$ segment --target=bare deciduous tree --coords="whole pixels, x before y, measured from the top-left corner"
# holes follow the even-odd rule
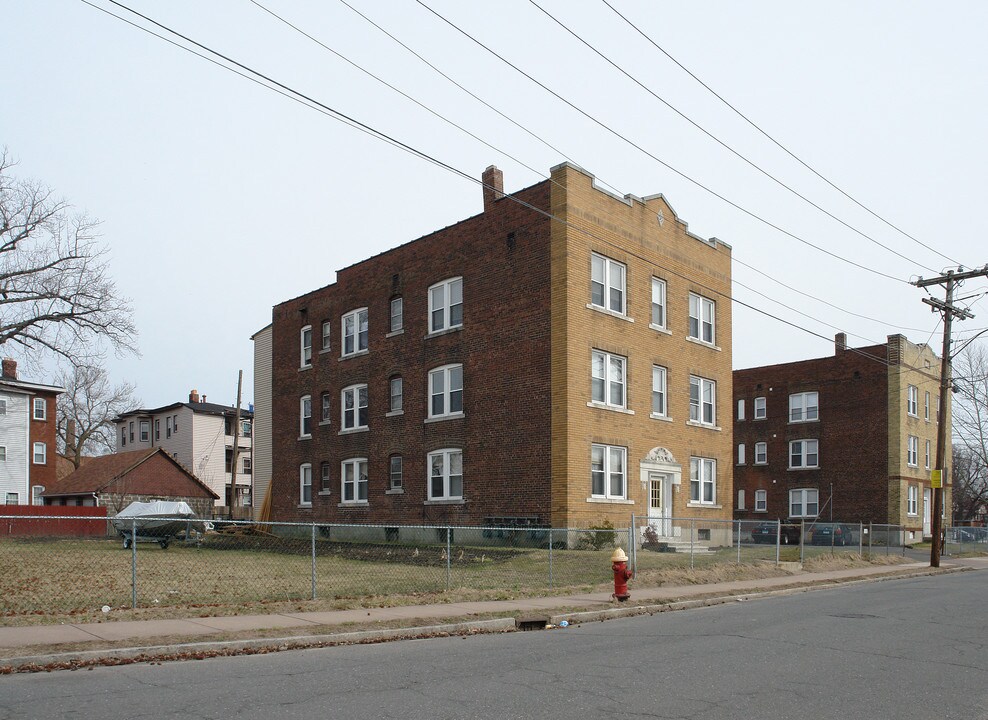
[[[988,353],[982,345],[971,344],[959,354],[952,365],[955,391],[952,407],[953,417],[953,491],[954,519],[960,521],[973,520],[988,509]]]
[[[62,372],[60,380],[66,391],[57,400],[57,425],[58,439],[63,453],[78,468],[84,455],[100,455],[113,452],[115,448],[115,430],[112,420],[122,413],[134,409],[140,405],[140,401],[134,398],[134,386],[128,382],[112,386],[105,370],[99,366],[77,366]]]
[[[74,364],[85,364],[98,358],[106,342],[118,353],[136,351],[136,331],[130,302],[118,296],[115,284],[109,273],[107,248],[98,240],[99,221],[72,212],[67,202],[55,198],[51,189],[39,183],[13,177],[7,150],[0,151],[0,346],[5,354],[18,355],[31,363],[46,355],[64,358]]]

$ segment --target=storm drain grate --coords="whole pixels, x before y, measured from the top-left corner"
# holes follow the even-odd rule
[[[544,618],[516,618],[516,628],[519,630],[524,631],[545,630],[548,621]]]

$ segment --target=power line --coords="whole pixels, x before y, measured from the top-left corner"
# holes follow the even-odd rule
[[[772,174],[716,136],[627,71],[589,42],[533,0],[528,1],[560,27],[633,82],[709,138],[778,185],[851,231],[904,260],[932,272],[937,271],[909,257],[884,244],[830,212]]]
[[[250,0],[253,4],[292,29],[380,83],[476,140],[506,157],[511,159],[538,176],[555,183],[551,177],[527,164],[509,153],[494,146],[380,77],[376,75],[321,41],[282,16],[274,12],[257,0]],[[340,0],[341,3],[414,55],[440,75],[471,96],[521,129],[528,131],[525,126],[509,118],[487,102],[482,100],[465,87],[448,76],[435,66],[368,17],[351,6],[344,0]],[[925,329],[901,327],[842,308],[834,304],[793,287],[750,265],[734,257],[735,261],[790,290],[852,316],[904,330],[919,332],[925,332]],[[560,152],[534,133],[529,133],[554,151]],[[789,306],[783,305],[789,309],[819,322],[823,322]],[[757,293],[767,299],[776,301],[762,293]],[[571,162],[578,165],[572,158],[564,155]],[[870,340],[864,336],[854,335],[865,340]],[[603,183],[614,190],[614,185]],[[822,323],[831,327],[837,327],[826,323]]]
[[[538,80],[456,25],[420,0],[416,0],[417,3],[455,30],[534,83],[585,117],[682,178],[748,216],[785,235],[836,259],[881,277],[909,285],[907,281],[855,262],[815,244],[779,226],[732,201],[661,159],[643,147],[614,129],[554,91]]]
[[[899,233],[955,265],[961,264],[947,256],[938,250],[923,242],[867,207],[805,162],[758,125],[681,63],[654,40],[614,7],[608,0],[600,0],[619,17],[646,40],[752,127],[801,165],[853,203]]]
[[[276,91],[280,88],[305,100],[301,104],[347,124],[391,145],[487,189],[495,189],[465,172],[355,119],[194,40],[115,0],[107,1],[129,12],[189,43],[271,83],[275,88],[248,78],[263,87]],[[830,338],[735,298],[731,295],[705,285],[692,278],[619,246],[615,243],[582,227],[577,226],[512,194],[501,191],[504,197],[552,221],[558,222],[573,230],[612,247],[621,249],[628,254],[653,266],[660,267],[670,274],[692,282],[696,286],[779,322],[829,342]],[[163,37],[152,31],[95,5],[88,0],[80,0],[85,4],[199,57],[204,57],[192,49]],[[889,366],[888,362],[855,348],[846,348],[851,351]],[[203,58],[222,68],[244,77],[233,68],[208,58]],[[902,365],[920,374],[930,376],[919,368]]]

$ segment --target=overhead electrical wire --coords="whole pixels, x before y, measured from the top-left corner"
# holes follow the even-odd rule
[[[249,0],[253,4],[279,21],[344,61],[435,116],[542,178],[554,183],[551,177],[527,164],[505,151],[493,146],[466,129],[360,65],[269,8],[257,0]],[[340,2],[416,57],[440,75],[499,115],[530,134],[555,152],[560,151],[535,134],[530,132],[525,126],[513,120],[493,106],[481,99],[464,86],[451,78],[407,45],[344,0]],[[738,259],[732,254],[736,262],[760,274],[785,288],[852,316],[899,329],[925,333],[925,329],[898,326],[858,313],[843,308],[791,286],[754,267]],[[569,156],[563,155],[566,159],[575,164],[580,165]],[[813,317],[792,308],[788,308],[808,317]],[[616,189],[612,184],[604,182],[605,186]],[[863,335],[854,336],[867,340]],[[759,293],[768,299],[773,300],[766,295]]]
[[[908,281],[858,263],[811,242],[747,209],[668,163],[556,92],[453,23],[421,0],[414,0],[420,5],[452,28],[537,85],[591,121],[690,183],[761,223],[793,239],[840,261],[884,278],[908,285]]]
[[[110,3],[203,50],[264,80],[264,84],[251,78],[246,78],[265,88],[277,91],[282,95],[290,93],[305,101],[301,104],[347,124],[389,144],[487,189],[493,189],[484,182],[453,166],[386,134],[358,120],[235,60],[139,12],[116,0],[105,0]],[[788,326],[829,342],[831,338],[799,325],[734,297],[730,294],[705,285],[670,268],[657,265],[654,261],[624,249],[631,255],[654,266],[661,267],[670,274],[691,281],[694,285]],[[189,47],[175,42],[109,11],[88,0],[80,0],[80,2],[195,55],[242,77],[247,77],[235,69],[204,56]],[[615,243],[586,229],[572,224],[511,194],[502,191],[504,197],[552,221],[558,222],[572,229],[611,247],[618,247]],[[848,350],[889,366],[889,362],[850,346]],[[903,364],[902,367],[933,379],[938,379],[923,369]]]
[[[609,0],[600,0],[622,20],[670,60],[748,124],[794,160],[847,199],[886,225],[923,247],[957,266],[962,264],[920,240],[869,208],[815,169],[762,128],[681,63],[647,34],[613,6]]]
[[[854,233],[902,259],[914,265],[932,272],[938,271],[924,264],[901,253],[864,232],[829,211],[792,187],[719,138],[631,74],[592,44],[540,5],[534,0],[528,0],[531,4],[561,28],[650,95],[702,133],[755,170],[814,208]]]

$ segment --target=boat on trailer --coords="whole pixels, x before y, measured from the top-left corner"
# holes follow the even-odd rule
[[[207,523],[199,518],[186,502],[157,500],[149,502],[133,502],[111,519],[112,525],[122,538],[124,548],[129,548],[133,540],[140,542],[157,542],[164,550],[176,536],[183,535],[187,542],[194,537],[199,539],[207,528]]]

